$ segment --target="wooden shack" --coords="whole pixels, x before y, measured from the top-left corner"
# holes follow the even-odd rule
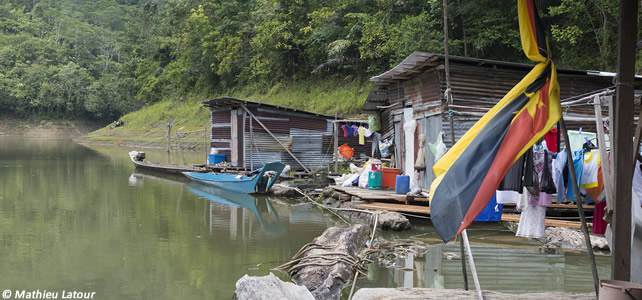
[[[443,55],[421,52],[414,52],[395,67],[369,79],[377,85],[369,94],[362,109],[368,113],[380,114],[382,125],[382,138],[394,138],[397,150],[396,165],[404,167],[409,159],[415,160],[418,147],[418,137],[421,133],[426,135],[425,150],[426,170],[420,173],[422,188],[428,188],[434,177],[432,170],[435,158],[429,148],[428,143],[435,143],[440,132],[444,133],[443,140],[449,148],[451,143],[449,118],[453,117],[455,138],[458,139],[532,69],[534,65],[454,56],[449,57],[450,76],[453,105],[448,109],[445,104],[446,86]],[[558,78],[561,89],[561,100],[590,93],[613,86],[614,74],[595,71],[558,69]],[[587,131],[595,131],[594,111],[592,106],[566,106],[565,117],[576,127],[584,125]],[[405,139],[402,125],[408,120],[414,120],[416,124],[415,138]],[[403,151],[408,143],[412,143],[414,154]]]
[[[210,130],[211,134],[210,145],[226,156],[226,161],[237,168],[251,169],[258,168],[268,162],[279,161],[290,165],[292,169],[307,171],[328,167],[333,160],[334,149],[333,132],[335,117],[302,111],[285,107],[227,97],[204,101],[204,105],[210,108]],[[355,149],[355,156],[359,157],[369,153],[372,144],[358,145],[358,137],[344,137],[340,135],[338,139],[338,144],[347,143]]]

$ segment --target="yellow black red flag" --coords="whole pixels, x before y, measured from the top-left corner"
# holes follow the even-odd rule
[[[527,57],[538,64],[462,137],[433,167],[437,179],[431,184],[431,219],[438,233],[444,241],[448,241],[470,225],[489,202],[507,171],[515,161],[539,140],[557,123],[561,116],[561,110],[556,69],[549,55],[550,51],[533,0],[518,0],[519,23],[522,47]]]

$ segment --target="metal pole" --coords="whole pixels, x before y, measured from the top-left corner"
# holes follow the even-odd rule
[[[584,199],[580,194],[571,151],[568,134],[563,117],[559,120],[562,130],[562,136],[565,142],[568,165],[571,177],[572,184],[575,195],[578,212],[581,222],[582,232],[583,230],[586,245],[589,256],[594,283],[595,292],[597,297],[599,297],[599,280],[593,251],[587,225],[582,203]]]
[[[448,110],[450,110],[450,105],[452,105],[451,86],[450,81],[449,67],[448,46],[448,29],[447,6],[447,0],[443,0],[443,17],[444,39],[444,56],[445,66],[446,88],[446,102]],[[462,258],[462,272],[464,284],[464,289],[468,291],[468,283],[466,267],[464,246],[464,242],[463,237],[460,241],[460,255]],[[452,142],[451,147],[453,147],[455,143],[454,125],[453,116],[449,114],[450,128],[451,140]]]
[[[630,281],[631,239],[631,203],[632,191],[631,187],[633,171],[632,151],[634,94],[634,73],[637,27],[638,1],[630,0],[620,0],[620,14],[618,28],[618,62],[616,80],[616,101],[614,101],[613,124],[614,129],[612,146],[613,164],[612,172],[613,176],[614,215],[611,226],[613,231],[612,240],[612,256],[611,273],[614,280]]]
[[[468,257],[471,270],[473,277],[474,283],[476,290],[478,298],[478,299],[483,300],[482,290],[481,289],[476,270],[476,267],[474,262],[470,245],[466,229],[464,229],[461,234],[467,251],[469,253]],[[462,260],[466,260],[463,258],[462,256]]]

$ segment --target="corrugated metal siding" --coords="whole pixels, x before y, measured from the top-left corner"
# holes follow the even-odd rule
[[[470,116],[466,116],[454,115],[455,141],[458,141],[481,117]],[[442,115],[442,127],[445,134],[443,138],[444,143],[445,143],[449,149],[452,145],[450,134],[450,122],[446,115]]]

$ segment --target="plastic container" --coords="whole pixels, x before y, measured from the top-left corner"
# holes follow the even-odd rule
[[[368,189],[377,190],[383,189],[382,188],[382,172],[370,171],[368,177]]]
[[[621,281],[615,280],[601,280],[600,283],[599,295],[599,299],[619,300],[642,299],[642,285],[630,282]]]
[[[208,162],[210,165],[214,165],[225,161],[225,154],[209,154],[208,157]]]
[[[405,175],[397,175],[396,178],[395,192],[398,194],[405,194],[409,192],[409,188],[410,180],[409,176]]]
[[[390,188],[394,188],[396,185],[396,176],[401,174],[400,169],[396,168],[383,168],[382,181],[382,187],[386,188],[386,187]]]

